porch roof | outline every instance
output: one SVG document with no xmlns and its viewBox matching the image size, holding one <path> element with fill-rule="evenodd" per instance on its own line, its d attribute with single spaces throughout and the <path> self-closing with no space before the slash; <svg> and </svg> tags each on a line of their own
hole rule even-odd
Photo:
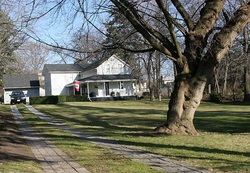
<svg viewBox="0 0 250 173">
<path fill-rule="evenodd" d="M 125 74 L 121 75 L 117 74 L 119 75 L 96 75 L 85 78 L 79 79 L 80 83 L 84 83 L 99 82 L 106 82 L 123 81 L 136 81 L 136 80 L 133 76 L 129 74 Z M 74 85 L 74 83 L 69 83 L 71 84 L 65 85 L 68 87 Z"/>
</svg>

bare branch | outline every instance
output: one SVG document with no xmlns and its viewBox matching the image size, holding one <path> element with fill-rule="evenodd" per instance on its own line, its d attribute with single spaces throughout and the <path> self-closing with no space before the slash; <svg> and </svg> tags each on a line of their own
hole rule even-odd
<svg viewBox="0 0 250 173">
<path fill-rule="evenodd" d="M 174 48 L 171 42 L 166 39 L 163 41 L 164 47 L 156 38 L 161 39 L 159 40 L 163 39 L 163 36 L 159 35 L 159 33 L 153 31 L 146 25 L 145 24 L 146 22 L 142 19 L 131 4 L 127 2 L 120 2 L 116 0 L 111 0 L 119 9 L 131 23 L 137 31 L 143 35 L 145 39 L 147 39 L 151 44 L 153 46 L 158 50 L 167 55 L 170 56 L 173 61 L 176 61 L 176 59 L 172 57 L 174 56 L 172 55 L 176 53 L 170 48 Z M 153 35 L 155 36 L 157 35 L 157 38 L 153 37 Z M 168 44 L 166 44 L 166 41 L 168 41 Z M 153 32 L 153 34 L 152 36 L 151 33 Z"/>
<path fill-rule="evenodd" d="M 44 41 L 39 38 L 35 38 L 35 37 L 27 33 L 25 33 L 27 36 L 38 42 L 53 48 L 64 50 L 73 52 L 84 53 L 94 53 L 100 51 L 100 49 L 99 49 L 92 51 L 80 50 L 69 48 L 62 46 L 61 46 L 57 44 L 56 45 L 48 43 Z"/>
<path fill-rule="evenodd" d="M 207 56 L 208 56 L 214 59 L 213 63 L 218 64 L 230 48 L 232 46 L 233 42 L 236 37 L 242 30 L 250 20 L 250 2 L 248 2 L 248 3 L 237 10 L 234 15 L 220 32 L 215 35 L 211 45 L 211 47 L 207 54 Z"/>
<path fill-rule="evenodd" d="M 173 19 L 169 16 L 172 16 L 166 11 L 168 11 L 164 5 L 162 1 L 163 0 L 156 0 L 157 3 L 159 7 L 162 11 L 163 12 L 168 24 L 168 28 L 173 42 L 175 46 L 178 56 L 178 57 L 182 57 L 182 54 L 180 44 L 178 42 L 174 29 L 173 24 L 171 19 Z"/>
<path fill-rule="evenodd" d="M 190 31 L 193 30 L 194 26 L 194 22 L 193 21 L 187 12 L 182 5 L 178 0 L 171 0 L 173 4 L 176 8 L 183 18 L 187 26 Z"/>
</svg>

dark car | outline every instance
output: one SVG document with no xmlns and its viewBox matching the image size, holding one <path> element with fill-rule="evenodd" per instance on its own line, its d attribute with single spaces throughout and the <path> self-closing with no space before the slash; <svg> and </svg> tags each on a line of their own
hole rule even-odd
<svg viewBox="0 0 250 173">
<path fill-rule="evenodd" d="M 11 95 L 10 94 L 11 100 L 11 104 L 15 104 L 20 103 L 26 104 L 26 98 L 25 94 L 21 91 L 13 91 Z"/>
</svg>

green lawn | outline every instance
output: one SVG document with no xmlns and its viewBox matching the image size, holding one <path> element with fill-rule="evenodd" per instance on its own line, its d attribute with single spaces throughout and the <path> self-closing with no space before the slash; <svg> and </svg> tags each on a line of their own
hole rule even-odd
<svg viewBox="0 0 250 173">
<path fill-rule="evenodd" d="M 165 122 L 167 107 L 167 101 L 160 102 L 156 101 L 154 102 L 143 100 L 139 101 L 96 102 L 68 103 L 60 105 L 33 105 L 40 111 L 53 116 L 55 119 L 68 124 L 83 131 L 98 134 L 119 140 L 125 144 L 135 146 L 179 160 L 183 161 L 195 166 L 204 168 L 218 172 L 250 172 L 250 120 L 250 105 L 243 105 L 204 103 L 199 107 L 194 120 L 195 125 L 200 134 L 197 136 L 175 135 L 155 135 L 151 132 L 155 127 Z"/>
<path fill-rule="evenodd" d="M 101 135 L 118 140 L 123 143 L 129 145 L 134 146 L 178 160 L 185 162 L 191 165 L 208 169 L 215 172 L 250 172 L 250 105 L 217 104 L 211 103 L 202 103 L 196 113 L 194 122 L 196 127 L 199 132 L 199 136 L 173 135 L 157 135 L 152 132 L 155 127 L 163 123 L 166 119 L 167 105 L 167 99 L 162 102 L 155 101 L 140 100 L 136 101 L 96 102 L 67 103 L 59 105 L 32 105 L 42 112 L 51 115 L 58 120 L 82 131 Z M 70 134 L 63 132 L 56 128 L 42 121 L 31 113 L 22 105 L 17 106 L 28 122 L 45 136 L 78 162 L 94 173 L 111 172 L 109 173 L 144 172 L 158 172 L 143 164 L 137 163 L 132 161 L 89 142 L 75 138 Z M 16 162 L 10 162 L 0 165 L 0 170 L 16 170 L 16 172 L 22 172 L 20 165 L 26 165 L 30 162 L 23 161 L 23 163 L 19 161 L 16 167 Z M 9 111 L 9 104 L 0 108 L 7 107 Z"/>
</svg>

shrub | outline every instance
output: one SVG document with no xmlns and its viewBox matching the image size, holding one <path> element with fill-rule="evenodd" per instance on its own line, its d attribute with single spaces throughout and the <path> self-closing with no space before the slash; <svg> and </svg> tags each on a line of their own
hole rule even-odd
<svg viewBox="0 0 250 173">
<path fill-rule="evenodd" d="M 82 96 L 78 95 L 69 95 L 67 96 L 66 97 L 66 102 L 81 102 L 88 101 L 88 99 L 86 95 Z"/>
<path fill-rule="evenodd" d="M 213 102 L 218 103 L 222 102 L 222 99 L 223 97 L 221 93 L 211 93 L 210 96 L 210 101 Z"/>
<path fill-rule="evenodd" d="M 31 97 L 30 100 L 30 104 L 58 104 L 66 102 L 79 102 L 88 101 L 88 100 L 87 96 L 82 96 L 66 95 L 60 95 L 58 96 L 47 96 Z"/>
</svg>

